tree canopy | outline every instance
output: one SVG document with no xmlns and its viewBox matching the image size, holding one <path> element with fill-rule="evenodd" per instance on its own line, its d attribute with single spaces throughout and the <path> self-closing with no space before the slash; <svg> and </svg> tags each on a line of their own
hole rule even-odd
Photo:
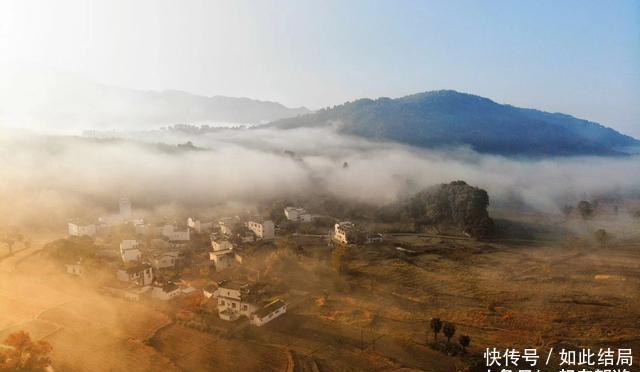
<svg viewBox="0 0 640 372">
<path fill-rule="evenodd" d="M 420 192 L 406 202 L 403 209 L 405 213 L 419 224 L 430 225 L 439 225 L 446 224 L 456 226 L 463 231 L 474 237 L 481 238 L 486 237 L 492 233 L 494 225 L 493 221 L 489 216 L 487 210 L 489 203 L 489 198 L 486 191 L 477 187 L 470 186 L 465 181 L 455 181 L 448 184 L 441 184 L 427 189 Z"/>
</svg>

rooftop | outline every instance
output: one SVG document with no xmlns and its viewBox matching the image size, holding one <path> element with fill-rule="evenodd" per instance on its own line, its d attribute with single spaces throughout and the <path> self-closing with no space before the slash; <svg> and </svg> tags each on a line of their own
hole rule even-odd
<svg viewBox="0 0 640 372">
<path fill-rule="evenodd" d="M 128 268 L 126 270 L 127 273 L 131 274 L 140 272 L 151 268 L 151 266 L 150 265 L 146 263 L 142 263 Z"/>
<path fill-rule="evenodd" d="M 259 317 L 260 318 L 262 318 L 272 313 L 276 310 L 286 305 L 286 304 L 287 303 L 280 299 L 276 299 L 261 309 L 255 312 L 255 315 Z"/>
<path fill-rule="evenodd" d="M 239 290 L 243 289 L 248 288 L 248 283 L 246 282 L 234 280 L 225 280 L 218 283 L 218 287 L 221 288 L 229 289 L 234 290 Z"/>
<path fill-rule="evenodd" d="M 338 222 L 338 224 L 341 228 L 346 229 L 350 229 L 354 227 L 355 226 L 352 222 L 348 221 L 340 221 L 342 222 Z"/>
<path fill-rule="evenodd" d="M 162 288 L 164 292 L 171 292 L 176 290 L 179 289 L 178 285 L 172 282 L 170 282 L 163 285 Z"/>
<path fill-rule="evenodd" d="M 301 207 L 296 207 L 290 206 L 285 208 L 286 211 L 291 211 L 306 212 L 306 210 L 305 209 Z"/>
</svg>

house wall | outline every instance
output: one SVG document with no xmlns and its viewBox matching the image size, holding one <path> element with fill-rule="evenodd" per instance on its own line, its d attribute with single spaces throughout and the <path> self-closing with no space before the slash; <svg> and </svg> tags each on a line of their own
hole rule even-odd
<svg viewBox="0 0 640 372">
<path fill-rule="evenodd" d="M 286 313 L 286 305 L 276 309 L 271 313 L 261 318 L 254 314 L 251 318 L 251 323 L 257 326 L 261 326 L 282 315 Z"/>
<path fill-rule="evenodd" d="M 153 259 L 153 265 L 156 269 L 160 269 L 171 268 L 175 266 L 176 257 L 169 255 L 164 255 Z"/>
<path fill-rule="evenodd" d="M 121 255 L 123 262 L 127 263 L 128 262 L 140 261 L 142 255 L 140 250 L 136 248 L 137 249 L 130 249 L 121 251 Z"/>
<path fill-rule="evenodd" d="M 121 269 L 116 272 L 116 276 L 118 280 L 126 282 L 129 282 L 129 278 L 130 280 L 128 273 L 124 270 Z"/>
<path fill-rule="evenodd" d="M 142 278 L 143 279 L 141 285 L 149 285 L 152 283 L 153 279 L 153 272 L 151 268 L 147 268 L 143 273 Z"/>
<path fill-rule="evenodd" d="M 273 239 L 275 235 L 275 227 L 273 222 L 269 220 L 263 222 L 249 221 L 246 226 L 260 239 Z"/>
<path fill-rule="evenodd" d="M 68 234 L 72 236 L 87 236 L 94 237 L 96 234 L 96 227 L 94 224 L 84 225 L 80 225 L 73 223 L 68 223 Z"/>
<path fill-rule="evenodd" d="M 66 265 L 66 269 L 67 273 L 74 275 L 78 275 L 79 276 L 83 275 L 83 269 L 81 265 L 77 264 L 69 264 L 71 265 Z"/>
<path fill-rule="evenodd" d="M 181 293 L 180 289 L 179 288 L 169 292 L 165 292 L 162 287 L 154 287 L 151 294 L 152 297 L 163 301 L 167 301 L 176 297 L 180 295 Z"/>
<path fill-rule="evenodd" d="M 214 252 L 210 252 L 210 260 L 213 261 L 217 272 L 228 268 L 232 265 L 234 260 L 232 255 L 226 254 L 217 254 Z"/>
<path fill-rule="evenodd" d="M 225 235 L 230 235 L 232 234 L 232 230 L 233 224 L 231 221 L 223 220 L 222 220 L 217 223 L 219 224 L 221 233 Z"/>
<path fill-rule="evenodd" d="M 226 240 L 222 240 L 218 241 L 216 240 L 212 240 L 211 243 L 213 251 L 220 251 L 229 250 L 233 249 L 233 244 Z"/>
<path fill-rule="evenodd" d="M 116 273 L 117 279 L 126 282 L 136 282 L 142 286 L 151 284 L 153 280 L 153 272 L 151 268 L 148 268 L 143 271 L 129 274 L 125 269 L 119 269 Z"/>
<path fill-rule="evenodd" d="M 289 208 L 285 208 L 284 213 L 287 219 L 291 221 L 302 222 L 311 222 L 312 218 L 311 214 L 307 213 L 305 209 L 301 208 L 293 208 L 287 207 Z"/>
<path fill-rule="evenodd" d="M 258 307 L 254 304 L 246 302 L 236 299 L 232 299 L 225 297 L 218 297 L 218 311 L 219 313 L 227 309 L 242 315 L 249 317 L 258 310 Z"/>
</svg>

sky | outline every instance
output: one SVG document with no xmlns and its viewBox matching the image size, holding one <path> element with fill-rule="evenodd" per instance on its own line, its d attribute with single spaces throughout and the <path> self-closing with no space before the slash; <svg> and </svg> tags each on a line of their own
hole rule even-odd
<svg viewBox="0 0 640 372">
<path fill-rule="evenodd" d="M 599 122 L 640 138 L 640 1 L 399 1 L 277 0 L 268 1 L 70 0 L 1 0 L 0 5 L 0 61 L 4 65 L 27 65 L 53 69 L 109 85 L 146 90 L 178 89 L 198 94 L 248 97 L 315 109 L 365 97 L 396 96 L 437 89 L 452 89 L 484 96 L 499 102 L 569 114 Z"/>
</svg>

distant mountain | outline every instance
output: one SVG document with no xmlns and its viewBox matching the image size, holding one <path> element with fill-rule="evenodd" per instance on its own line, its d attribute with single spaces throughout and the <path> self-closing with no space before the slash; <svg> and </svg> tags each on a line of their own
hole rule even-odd
<svg viewBox="0 0 640 372">
<path fill-rule="evenodd" d="M 595 155 L 624 155 L 640 150 L 640 141 L 599 124 L 563 114 L 546 112 L 500 104 L 483 97 L 447 90 L 420 93 L 399 98 L 362 99 L 299 117 L 280 120 L 269 124 L 273 127 L 284 128 L 335 126 L 340 132 L 376 140 L 387 140 L 427 148 L 438 148 L 456 146 L 468 146 L 479 152 L 507 155 L 543 156 Z"/>
<path fill-rule="evenodd" d="M 69 128 L 94 129 L 124 129 L 135 130 L 155 128 L 159 126 L 182 123 L 214 124 L 218 123 L 241 124 L 257 124 L 308 113 L 307 108 L 289 108 L 278 103 L 242 98 L 219 96 L 206 97 L 175 90 L 161 91 L 145 91 L 121 88 L 95 83 L 66 74 L 47 72 L 34 74 L 26 73 L 4 77 L 0 86 L 0 122 L 8 126 L 33 126 L 50 130 Z"/>
</svg>

